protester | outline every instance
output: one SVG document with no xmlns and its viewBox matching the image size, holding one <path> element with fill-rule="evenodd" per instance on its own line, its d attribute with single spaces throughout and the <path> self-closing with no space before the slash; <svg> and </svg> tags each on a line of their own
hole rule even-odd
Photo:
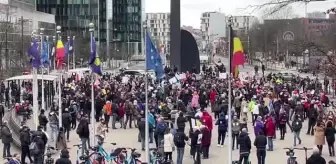
<svg viewBox="0 0 336 164">
<path fill-rule="evenodd" d="M 242 163 L 244 159 L 244 164 L 247 164 L 249 160 L 249 156 L 251 151 L 251 141 L 249 135 L 248 137 L 247 129 L 245 128 L 243 128 L 241 133 L 240 134 L 238 138 L 238 143 L 240 148 L 239 149 L 240 156 L 239 157 L 239 164 L 243 164 Z"/>
<path fill-rule="evenodd" d="M 224 147 L 224 143 L 227 130 L 228 124 L 226 117 L 225 119 L 225 114 L 223 113 L 221 113 L 218 119 L 215 124 L 216 125 L 218 125 L 218 145 L 216 146 L 220 147 Z"/>
<path fill-rule="evenodd" d="M 326 162 L 324 158 L 322 157 L 320 153 L 320 149 L 318 147 L 314 147 L 313 149 L 313 153 L 307 160 L 306 164 L 326 164 Z"/>
<path fill-rule="evenodd" d="M 3 158 L 9 157 L 13 156 L 11 154 L 11 144 L 13 141 L 12 133 L 9 128 L 8 126 L 8 122 L 6 121 L 4 121 L 2 126 L 1 129 L 1 137 L 3 145 Z"/>
<path fill-rule="evenodd" d="M 254 146 L 255 146 L 257 150 L 257 154 L 258 164 L 265 164 L 266 154 L 267 137 L 265 136 L 263 131 L 259 131 L 259 135 L 257 136 L 256 137 L 254 142 Z"/>
<path fill-rule="evenodd" d="M 188 138 L 186 134 L 185 134 L 183 129 L 181 128 L 180 130 L 179 128 L 174 136 L 174 143 L 176 147 L 177 153 L 177 158 L 176 163 L 178 164 L 182 164 L 184 153 L 185 148 L 186 144 L 186 141 L 188 141 Z"/>
<path fill-rule="evenodd" d="M 329 154 L 331 156 L 335 156 L 335 150 L 334 146 L 335 140 L 335 135 L 336 131 L 334 127 L 333 128 L 333 124 L 330 120 L 328 123 L 327 121 L 327 126 L 325 130 L 325 135 L 328 146 Z"/>
<path fill-rule="evenodd" d="M 175 149 L 174 141 L 174 137 L 171 133 L 171 132 L 170 128 L 166 128 L 166 130 L 164 136 L 164 148 L 165 160 L 168 161 L 172 161 L 172 154 Z"/>
</svg>

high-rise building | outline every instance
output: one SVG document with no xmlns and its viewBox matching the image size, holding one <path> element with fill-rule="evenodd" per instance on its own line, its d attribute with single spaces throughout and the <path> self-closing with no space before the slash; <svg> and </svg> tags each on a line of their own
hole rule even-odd
<svg viewBox="0 0 336 164">
<path fill-rule="evenodd" d="M 95 37 L 100 42 L 99 46 L 101 51 L 106 51 L 106 42 L 108 38 L 111 45 L 109 51 L 112 52 L 111 57 L 119 56 L 123 58 L 127 57 L 127 54 L 133 54 L 135 50 L 135 44 L 139 44 L 141 41 L 141 0 L 68 0 L 36 0 L 37 5 L 36 7 L 38 11 L 55 14 L 56 24 L 61 26 L 62 28 L 63 35 L 76 35 L 80 37 L 87 38 L 89 37 L 89 24 L 92 22 L 95 26 Z"/>
<path fill-rule="evenodd" d="M 170 48 L 170 13 L 146 13 L 146 23 L 148 32 L 152 35 L 152 39 L 154 40 L 157 47 L 158 48 L 162 51 L 161 52 L 165 53 L 169 52 Z"/>
<path fill-rule="evenodd" d="M 206 12 L 201 14 L 201 25 L 202 37 L 204 41 L 208 44 L 210 42 L 214 39 L 221 37 L 226 37 L 227 31 L 226 17 L 224 13 L 216 12 Z"/>
</svg>

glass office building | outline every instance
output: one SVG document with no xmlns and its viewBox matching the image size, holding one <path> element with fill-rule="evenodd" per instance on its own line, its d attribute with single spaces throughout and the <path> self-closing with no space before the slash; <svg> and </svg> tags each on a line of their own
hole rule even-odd
<svg viewBox="0 0 336 164">
<path fill-rule="evenodd" d="M 135 52 L 134 47 L 132 43 L 136 42 L 141 43 L 141 0 L 36 0 L 36 7 L 38 11 L 55 14 L 56 24 L 62 26 L 63 35 L 80 35 L 80 37 L 89 38 L 89 23 L 92 22 L 95 24 L 95 33 L 96 39 L 100 42 L 101 49 L 105 49 L 107 39 L 109 39 L 110 45 L 110 51 L 114 56 L 114 53 L 122 53 Z M 109 37 L 106 36 L 109 32 Z"/>
</svg>

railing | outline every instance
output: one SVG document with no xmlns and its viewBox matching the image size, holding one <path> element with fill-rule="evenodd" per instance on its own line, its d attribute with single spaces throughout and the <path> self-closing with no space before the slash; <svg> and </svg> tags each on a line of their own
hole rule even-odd
<svg viewBox="0 0 336 164">
<path fill-rule="evenodd" d="M 17 147 L 21 147 L 20 136 L 21 123 L 19 122 L 18 124 L 18 120 L 19 120 L 17 115 L 15 109 L 11 109 L 13 110 L 9 111 L 8 116 L 7 116 L 9 121 L 8 122 L 9 127 L 12 132 L 13 142 Z"/>
</svg>

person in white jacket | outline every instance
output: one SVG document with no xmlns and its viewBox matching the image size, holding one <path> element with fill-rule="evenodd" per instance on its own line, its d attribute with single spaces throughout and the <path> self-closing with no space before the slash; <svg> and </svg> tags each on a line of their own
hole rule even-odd
<svg viewBox="0 0 336 164">
<path fill-rule="evenodd" d="M 163 142 L 164 140 L 164 148 L 165 160 L 168 161 L 172 161 L 172 154 L 175 148 L 174 142 L 173 139 L 174 137 L 171 132 L 170 128 L 167 128 L 165 132 L 164 138 Z"/>
</svg>

